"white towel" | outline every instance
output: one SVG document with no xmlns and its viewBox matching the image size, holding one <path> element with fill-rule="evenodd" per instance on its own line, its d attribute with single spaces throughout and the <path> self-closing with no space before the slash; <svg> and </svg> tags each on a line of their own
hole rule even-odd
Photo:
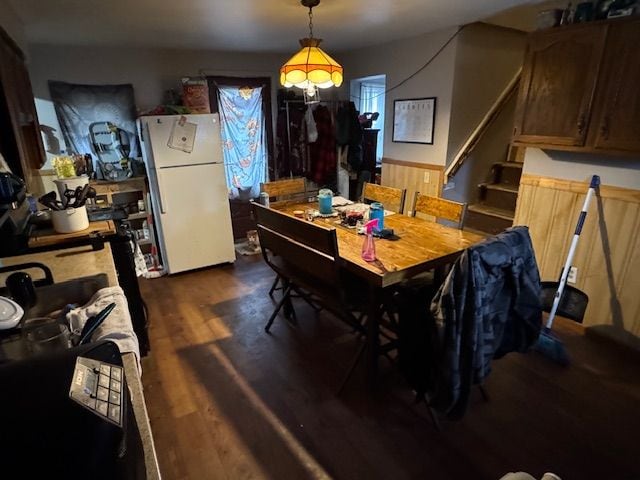
<svg viewBox="0 0 640 480">
<path fill-rule="evenodd" d="M 121 286 L 102 288 L 96 292 L 86 305 L 69 311 L 66 318 L 72 333 L 79 335 L 87 320 L 92 316 L 96 315 L 111 303 L 115 302 L 116 306 L 94 333 L 92 337 L 93 342 L 108 340 L 115 342 L 121 353 L 133 352 L 136 356 L 140 374 L 142 373 L 138 340 L 133 328 L 126 298 Z"/>
</svg>

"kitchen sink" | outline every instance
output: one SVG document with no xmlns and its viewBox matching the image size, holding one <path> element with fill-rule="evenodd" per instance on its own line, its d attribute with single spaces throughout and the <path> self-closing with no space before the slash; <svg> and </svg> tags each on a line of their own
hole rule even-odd
<svg viewBox="0 0 640 480">
<path fill-rule="evenodd" d="M 37 300 L 36 304 L 25 313 L 24 319 L 28 319 L 47 316 L 53 312 L 59 311 L 69 304 L 75 304 L 79 306 L 86 304 L 97 291 L 109 286 L 108 276 L 103 273 L 35 288 Z M 22 359 L 29 355 L 22 340 L 20 329 L 16 328 L 9 331 L 0 331 L 0 363 Z"/>
<path fill-rule="evenodd" d="M 55 311 L 60 310 L 69 304 L 76 304 L 80 306 L 86 304 L 97 291 L 108 286 L 108 276 L 103 273 L 91 276 L 83 277 L 76 279 L 36 288 L 37 303 L 25 313 L 26 318 L 40 317 L 45 316 Z"/>
</svg>

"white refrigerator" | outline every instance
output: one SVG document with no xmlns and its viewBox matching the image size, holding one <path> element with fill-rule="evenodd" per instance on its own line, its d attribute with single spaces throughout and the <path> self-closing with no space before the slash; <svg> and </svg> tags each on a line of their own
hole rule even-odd
<svg viewBox="0 0 640 480">
<path fill-rule="evenodd" d="M 149 180 L 155 224 L 164 267 L 171 274 L 227 262 L 234 262 L 236 258 L 233 239 L 228 189 L 226 184 L 218 113 L 197 115 L 146 116 L 138 119 L 138 127 L 144 160 Z"/>
</svg>

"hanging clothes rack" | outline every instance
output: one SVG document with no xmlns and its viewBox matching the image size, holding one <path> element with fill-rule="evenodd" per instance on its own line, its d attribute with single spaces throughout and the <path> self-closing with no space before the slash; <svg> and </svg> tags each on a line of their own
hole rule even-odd
<svg viewBox="0 0 640 480">
<path fill-rule="evenodd" d="M 304 100 L 300 99 L 291 99 L 289 100 L 283 100 L 281 104 L 284 104 L 286 124 L 287 154 L 290 157 L 292 153 L 291 130 L 291 121 L 290 108 L 292 105 L 305 106 Z M 313 105 L 322 105 L 328 107 L 331 113 L 333 120 L 335 117 L 339 108 L 346 106 L 353 102 L 349 100 L 321 100 Z M 276 163 L 275 168 L 276 174 L 279 174 L 280 159 L 276 157 Z M 293 177 L 293 171 L 289 168 L 289 176 Z M 279 104 L 279 110 L 283 107 Z M 307 156 L 308 154 L 308 143 L 307 145 Z"/>
</svg>

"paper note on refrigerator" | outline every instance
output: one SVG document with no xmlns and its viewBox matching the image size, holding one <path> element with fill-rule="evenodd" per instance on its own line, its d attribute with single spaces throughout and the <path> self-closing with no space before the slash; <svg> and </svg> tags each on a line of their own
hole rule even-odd
<svg viewBox="0 0 640 480">
<path fill-rule="evenodd" d="M 190 154 L 193 150 L 198 125 L 195 123 L 187 122 L 185 117 L 181 117 L 180 119 L 175 120 L 171 132 L 167 145 L 168 147 L 186 152 Z"/>
</svg>

